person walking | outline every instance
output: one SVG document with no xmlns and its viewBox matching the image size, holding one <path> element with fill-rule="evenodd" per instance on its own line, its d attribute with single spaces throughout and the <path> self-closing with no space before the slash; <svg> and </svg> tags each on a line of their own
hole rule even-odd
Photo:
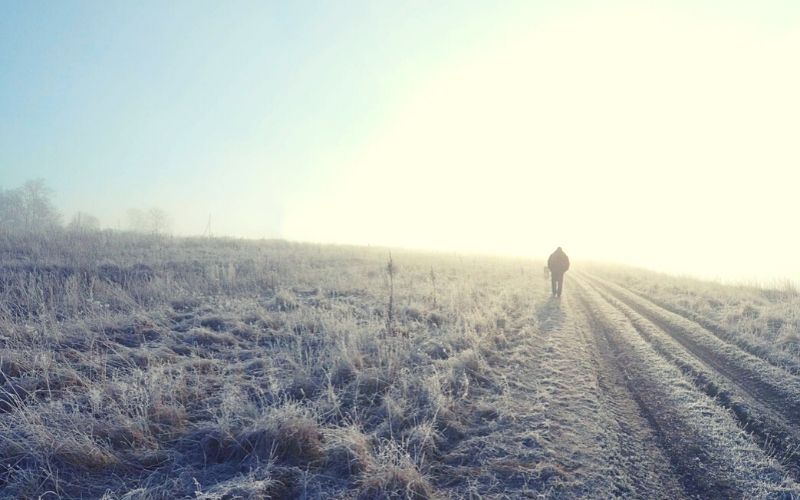
<svg viewBox="0 0 800 500">
<path fill-rule="evenodd" d="M 552 288 L 552 296 L 561 297 L 563 286 L 564 273 L 570 268 L 570 262 L 568 257 L 561 247 L 559 247 L 549 256 L 547 264 L 550 271 Z"/>
</svg>

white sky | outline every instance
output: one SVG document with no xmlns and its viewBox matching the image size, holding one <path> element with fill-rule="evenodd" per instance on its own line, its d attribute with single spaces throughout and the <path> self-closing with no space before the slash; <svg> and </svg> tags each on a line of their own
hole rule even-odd
<svg viewBox="0 0 800 500">
<path fill-rule="evenodd" d="M 286 210 L 285 237 L 308 240 L 381 244 L 440 249 L 459 249 L 514 254 L 544 255 L 560 244 L 574 257 L 607 259 L 669 271 L 714 277 L 768 280 L 785 277 L 800 278 L 800 237 L 797 230 L 800 139 L 800 28 L 771 30 L 745 19 L 690 16 L 678 10 L 629 7 L 573 12 L 485 47 L 466 59 L 442 68 L 412 92 L 409 99 L 365 145 L 348 157 L 337 159 L 341 172 L 330 184 L 291 203 Z"/>
<path fill-rule="evenodd" d="M 67 220 L 77 210 L 97 215 L 105 227 L 125 227 L 126 209 L 159 206 L 171 214 L 176 234 L 200 234 L 210 221 L 212 234 L 509 254 L 544 257 L 560 244 L 578 264 L 588 259 L 612 260 L 666 271 L 730 279 L 800 279 L 800 239 L 797 229 L 800 148 L 800 4 L 797 0 L 509 1 L 465 0 L 238 2 L 150 2 L 80 4 L 20 2 L 5 7 L 0 22 L 0 188 L 11 188 L 38 176 L 50 183 Z"/>
</svg>

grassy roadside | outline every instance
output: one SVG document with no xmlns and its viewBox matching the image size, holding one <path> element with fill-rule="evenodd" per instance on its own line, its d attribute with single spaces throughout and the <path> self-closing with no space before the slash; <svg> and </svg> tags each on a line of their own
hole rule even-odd
<svg viewBox="0 0 800 500">
<path fill-rule="evenodd" d="M 518 260 L 395 253 L 392 302 L 386 269 L 388 253 L 382 250 L 222 240 L 146 239 L 100 233 L 80 240 L 4 239 L 0 245 L 3 269 L 0 291 L 0 437 L 0 489 L 4 494 L 28 499 L 44 495 L 139 498 L 301 496 L 404 496 L 424 498 L 436 495 L 436 461 L 465 434 L 460 404 L 474 385 L 492 384 L 486 358 L 504 339 L 509 314 L 529 305 L 530 264 Z"/>
</svg>

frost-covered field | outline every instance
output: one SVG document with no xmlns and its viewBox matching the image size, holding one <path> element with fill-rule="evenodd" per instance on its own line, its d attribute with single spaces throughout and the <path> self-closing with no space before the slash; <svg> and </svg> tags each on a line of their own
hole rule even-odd
<svg viewBox="0 0 800 500">
<path fill-rule="evenodd" d="M 457 255 L 393 252 L 377 249 L 211 239 L 171 239 L 109 233 L 62 233 L 50 236 L 0 236 L 0 498 L 396 498 L 639 497 L 784 497 L 798 495 L 800 412 L 797 294 L 793 290 L 773 291 L 726 287 L 636 271 L 580 268 L 569 272 L 561 302 L 550 299 L 540 261 Z"/>
</svg>

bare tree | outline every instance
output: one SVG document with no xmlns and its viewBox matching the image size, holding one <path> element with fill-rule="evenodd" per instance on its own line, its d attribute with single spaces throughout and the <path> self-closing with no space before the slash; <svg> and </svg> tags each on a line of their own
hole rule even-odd
<svg viewBox="0 0 800 500">
<path fill-rule="evenodd" d="M 171 222 L 169 214 L 162 209 L 153 206 L 147 213 L 147 219 L 149 232 L 156 234 L 164 234 L 170 231 Z"/>
<path fill-rule="evenodd" d="M 21 229 L 23 225 L 22 203 L 20 194 L 18 190 L 0 190 L 0 228 L 12 231 L 16 231 Z"/>
<path fill-rule="evenodd" d="M 42 179 L 28 181 L 18 188 L 10 190 L 0 191 L 0 222 L 3 228 L 13 231 L 42 231 L 57 227 L 60 223 L 60 215 L 51 201 L 51 191 Z"/>
<path fill-rule="evenodd" d="M 25 229 L 31 231 L 50 229 L 60 224 L 60 215 L 52 203 L 50 199 L 52 192 L 46 185 L 43 179 L 26 181 L 20 189 Z"/>
<path fill-rule="evenodd" d="M 135 232 L 158 234 L 165 234 L 169 233 L 171 225 L 171 219 L 168 213 L 162 209 L 157 207 L 153 207 L 145 211 L 138 209 L 128 209 L 128 221 L 129 229 Z"/>
<path fill-rule="evenodd" d="M 84 232 L 93 231 L 98 231 L 100 228 L 100 223 L 98 218 L 90 214 L 82 212 L 77 212 L 72 218 L 67 227 L 71 230 Z"/>
<path fill-rule="evenodd" d="M 144 212 L 139 209 L 132 208 L 127 210 L 128 229 L 135 232 L 147 232 L 147 218 Z"/>
</svg>

